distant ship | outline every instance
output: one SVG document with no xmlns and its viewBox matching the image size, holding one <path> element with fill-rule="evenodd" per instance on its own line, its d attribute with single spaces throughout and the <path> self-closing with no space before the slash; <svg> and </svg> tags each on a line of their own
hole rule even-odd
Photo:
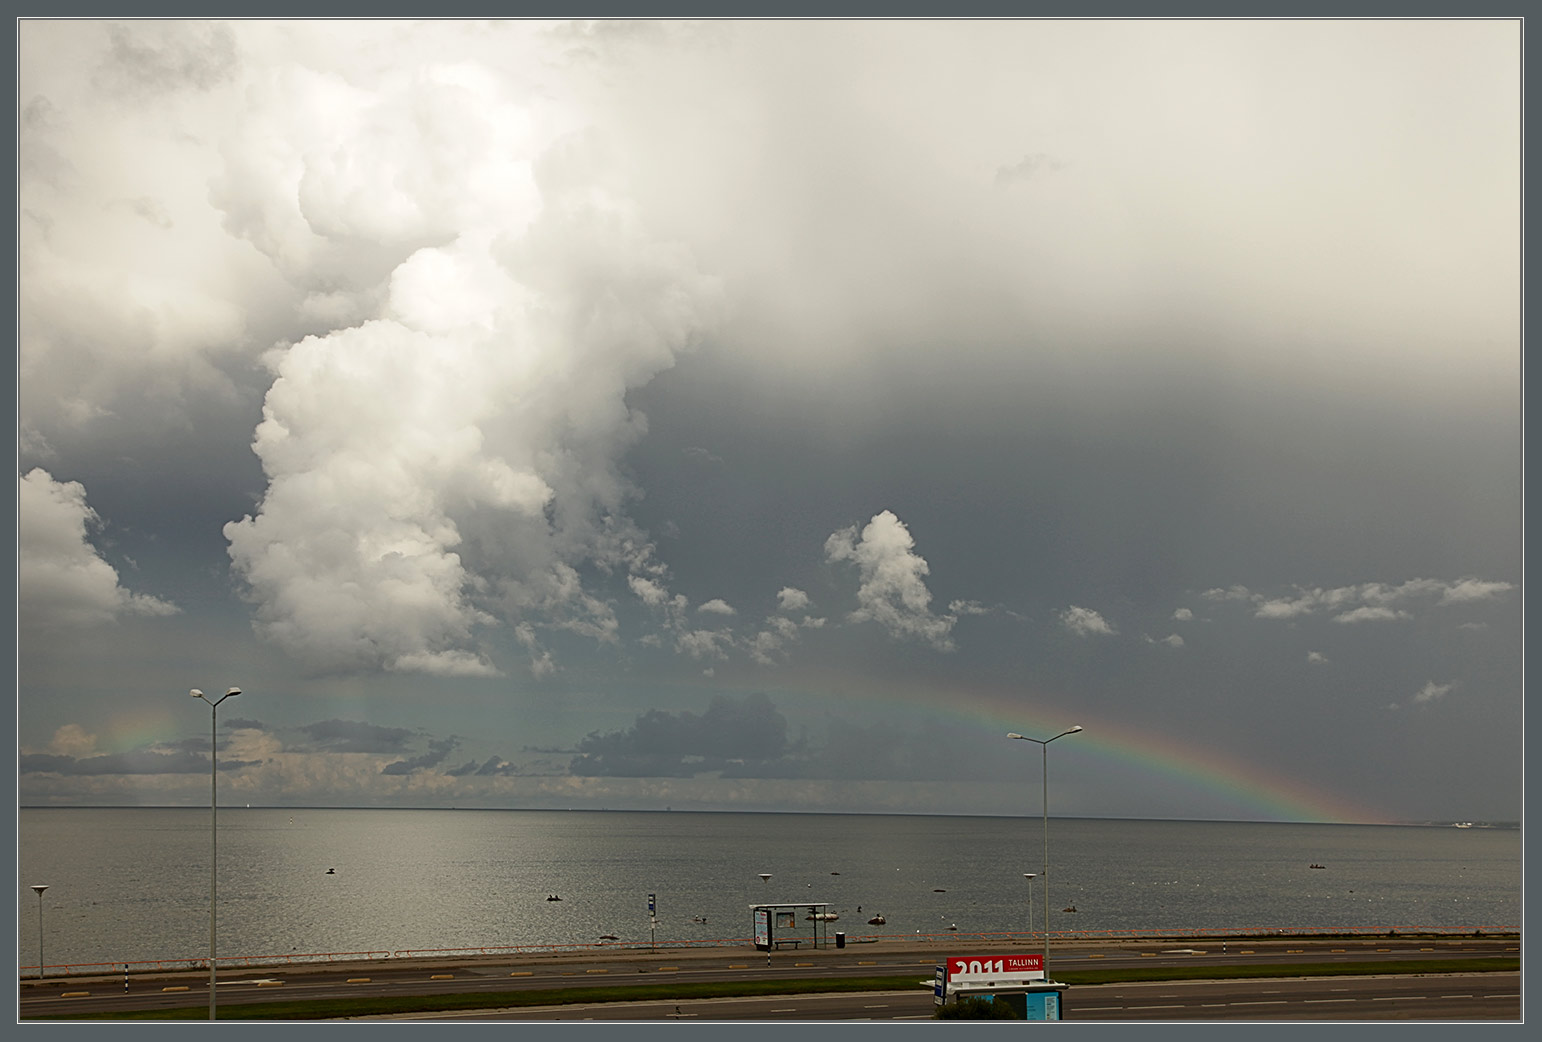
<svg viewBox="0 0 1542 1042">
<path fill-rule="evenodd" d="M 1474 827 L 1474 823 L 1470 822 L 1457 822 L 1452 825 L 1457 828 L 1470 828 Z"/>
</svg>

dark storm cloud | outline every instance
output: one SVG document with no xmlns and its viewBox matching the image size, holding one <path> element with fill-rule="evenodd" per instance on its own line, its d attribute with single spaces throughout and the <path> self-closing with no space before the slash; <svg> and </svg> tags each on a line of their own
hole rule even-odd
<svg viewBox="0 0 1542 1042">
<path fill-rule="evenodd" d="M 54 774 L 71 776 L 203 774 L 209 771 L 209 758 L 184 751 L 166 753 L 153 751 L 136 751 L 79 758 L 52 754 L 24 754 L 19 757 L 19 774 Z M 221 771 L 232 771 L 259 765 L 262 761 L 223 760 L 217 765 Z"/>
<path fill-rule="evenodd" d="M 435 739 L 429 741 L 429 751 L 417 757 L 394 762 L 383 767 L 380 773 L 384 775 L 403 775 L 437 766 L 460 744 L 460 740 L 453 736 L 446 739 Z"/>
<path fill-rule="evenodd" d="M 303 726 L 299 730 L 317 746 L 330 752 L 353 753 L 398 753 L 405 750 L 417 733 L 408 729 L 384 727 L 363 722 L 334 719 Z"/>
<path fill-rule="evenodd" d="M 579 754 L 571 763 L 572 774 L 584 776 L 646 777 L 684 777 L 717 771 L 732 772 L 734 776 L 785 776 L 785 766 L 775 769 L 774 764 L 801 751 L 799 743 L 789 742 L 786 719 L 764 694 L 756 693 L 740 698 L 714 696 L 705 712 L 699 716 L 686 710 L 677 714 L 653 709 L 641 715 L 627 732 L 591 733 L 578 743 Z"/>
</svg>

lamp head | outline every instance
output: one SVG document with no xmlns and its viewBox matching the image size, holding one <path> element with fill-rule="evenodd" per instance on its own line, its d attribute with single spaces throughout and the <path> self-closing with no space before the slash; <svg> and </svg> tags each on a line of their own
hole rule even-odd
<svg viewBox="0 0 1542 1042">
<path fill-rule="evenodd" d="M 242 693 L 240 688 L 234 687 L 230 687 L 226 693 L 225 697 L 228 697 L 238 695 Z M 1076 730 L 1080 730 L 1080 726 L 1074 729 Z"/>
<path fill-rule="evenodd" d="M 31 885 L 31 887 L 41 898 L 42 892 L 48 889 L 48 885 Z"/>
<path fill-rule="evenodd" d="M 1067 733 L 1073 733 L 1082 731 L 1083 729 L 1082 725 L 1073 725 Z"/>
<path fill-rule="evenodd" d="M 191 697 L 203 699 L 204 695 L 200 689 L 191 689 L 189 693 Z"/>
<path fill-rule="evenodd" d="M 1010 739 L 1024 739 L 1025 736 L 1015 732 L 1009 732 L 1006 737 Z"/>
</svg>

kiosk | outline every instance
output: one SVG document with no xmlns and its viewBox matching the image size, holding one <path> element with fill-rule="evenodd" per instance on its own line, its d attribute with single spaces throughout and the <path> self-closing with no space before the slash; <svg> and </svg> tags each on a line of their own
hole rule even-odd
<svg viewBox="0 0 1542 1042">
<path fill-rule="evenodd" d="M 1009 1003 L 1022 1019 L 1043 1021 L 1062 1019 L 1062 994 L 1069 985 L 1046 979 L 1042 954 L 996 954 L 987 956 L 952 956 L 937 964 L 934 988 L 934 1003 L 938 1006 L 956 1002 L 964 997 Z"/>
</svg>

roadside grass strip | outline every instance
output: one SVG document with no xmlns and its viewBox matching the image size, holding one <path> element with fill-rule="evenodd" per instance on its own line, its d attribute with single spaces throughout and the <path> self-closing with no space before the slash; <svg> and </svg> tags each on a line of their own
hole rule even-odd
<svg viewBox="0 0 1542 1042">
<path fill-rule="evenodd" d="M 612 1002 L 672 1001 L 808 993 L 914 991 L 922 986 L 913 974 L 883 977 L 668 983 L 414 996 L 385 996 L 220 1005 L 219 1020 L 322 1020 L 354 1017 Z M 1432 975 L 1481 972 L 1518 972 L 1519 957 L 1485 957 L 1407 962 L 1378 962 L 1248 966 L 1194 966 L 1114 968 L 1059 972 L 1056 979 L 1072 986 L 1147 981 L 1207 980 L 1393 975 Z M 208 1019 L 208 1005 L 166 1010 L 126 1011 L 22 1018 L 28 1020 L 182 1021 Z"/>
</svg>

